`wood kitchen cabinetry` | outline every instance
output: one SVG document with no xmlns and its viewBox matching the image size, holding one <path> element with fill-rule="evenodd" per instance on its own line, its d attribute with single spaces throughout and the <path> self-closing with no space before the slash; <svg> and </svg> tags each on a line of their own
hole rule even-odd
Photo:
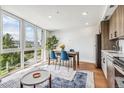
<svg viewBox="0 0 124 93">
<path fill-rule="evenodd" d="M 124 18 L 123 10 L 124 6 L 118 6 L 118 8 L 116 10 L 116 25 L 117 37 L 123 36 L 124 34 L 123 30 L 124 30 L 123 26 L 124 28 L 123 24 Z"/>
<path fill-rule="evenodd" d="M 109 21 L 109 39 L 112 39 L 113 37 L 113 15 L 112 15 Z"/>
<path fill-rule="evenodd" d="M 112 47 L 112 43 L 109 39 L 109 21 L 102 21 L 100 27 L 101 25 L 101 49 L 104 50 L 108 50 L 112 49 L 111 45 Z"/>
<path fill-rule="evenodd" d="M 112 58 L 108 56 L 107 57 L 106 62 L 107 60 L 106 64 L 107 62 L 107 73 L 108 87 L 110 88 L 114 88 L 115 86 L 115 69 L 113 63 L 113 58 Z"/>
<path fill-rule="evenodd" d="M 105 76 L 108 82 L 108 87 L 111 88 L 115 88 L 115 68 L 113 62 L 114 61 L 113 57 L 111 57 L 109 53 L 104 51 L 102 51 L 102 69 Z"/>
<path fill-rule="evenodd" d="M 101 58 L 101 66 L 104 74 L 107 80 L 107 68 L 106 57 L 106 53 L 105 55 L 102 51 Z"/>
<path fill-rule="evenodd" d="M 109 21 L 109 38 L 110 40 L 113 39 L 123 36 L 124 36 L 124 5 L 119 5 L 115 11 L 114 12 Z"/>
<path fill-rule="evenodd" d="M 112 39 L 117 38 L 117 33 L 118 35 L 117 28 L 117 24 L 116 26 L 117 20 L 116 21 L 117 17 L 117 15 L 116 11 L 117 13 L 116 9 L 110 19 L 110 24 L 109 31 L 110 31 L 109 35 L 109 39 Z"/>
</svg>

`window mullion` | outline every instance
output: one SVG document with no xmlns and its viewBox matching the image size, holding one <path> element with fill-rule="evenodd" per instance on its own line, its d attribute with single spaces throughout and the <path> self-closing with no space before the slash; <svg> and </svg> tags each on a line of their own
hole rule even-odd
<svg viewBox="0 0 124 93">
<path fill-rule="evenodd" d="M 25 42 L 24 44 L 25 37 L 24 26 L 24 21 L 22 19 L 20 27 L 20 35 L 21 39 L 20 37 L 21 40 L 20 41 L 21 53 L 21 68 L 24 68 L 24 46 Z"/>
<path fill-rule="evenodd" d="M 38 40 L 37 35 L 37 27 L 35 25 L 35 29 L 34 33 L 35 37 L 34 43 L 35 47 L 34 45 L 35 48 L 34 51 L 35 49 L 34 54 L 34 62 L 37 63 L 37 38 Z"/>
<path fill-rule="evenodd" d="M 2 21 L 1 12 L 1 6 L 0 8 L 0 53 L 1 55 L 2 45 L 2 41 L 1 43 L 2 39 L 2 23 L 1 19 Z"/>
</svg>

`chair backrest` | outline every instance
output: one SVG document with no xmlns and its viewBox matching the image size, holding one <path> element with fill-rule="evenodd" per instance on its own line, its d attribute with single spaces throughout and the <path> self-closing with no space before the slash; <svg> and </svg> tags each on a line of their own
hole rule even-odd
<svg viewBox="0 0 124 93">
<path fill-rule="evenodd" d="M 50 59 L 57 59 L 57 58 L 54 51 L 51 51 L 50 55 Z"/>
<path fill-rule="evenodd" d="M 74 52 L 74 49 L 70 49 L 70 52 Z"/>
<path fill-rule="evenodd" d="M 69 56 L 66 51 L 61 51 L 61 60 L 69 60 Z"/>
</svg>

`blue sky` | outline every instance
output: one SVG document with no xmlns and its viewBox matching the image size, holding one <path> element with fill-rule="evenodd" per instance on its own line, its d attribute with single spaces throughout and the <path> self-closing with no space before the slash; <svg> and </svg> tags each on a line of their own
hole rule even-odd
<svg viewBox="0 0 124 93">
<path fill-rule="evenodd" d="M 4 15 L 3 18 L 3 34 L 5 35 L 7 33 L 11 34 L 14 39 L 15 40 L 19 40 L 19 21 L 12 18 Z"/>
<path fill-rule="evenodd" d="M 19 40 L 19 21 L 13 18 L 9 17 L 5 15 L 3 17 L 3 34 L 5 35 L 7 33 L 11 34 L 14 39 L 15 40 Z M 25 27 L 26 33 L 25 32 L 26 35 L 26 40 L 30 41 L 34 41 L 34 30 L 32 26 L 28 23 L 24 22 L 27 23 L 25 25 L 26 29 Z"/>
</svg>

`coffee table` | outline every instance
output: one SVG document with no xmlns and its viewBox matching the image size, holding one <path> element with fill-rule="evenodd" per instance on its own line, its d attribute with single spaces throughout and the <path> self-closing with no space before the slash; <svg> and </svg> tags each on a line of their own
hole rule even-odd
<svg viewBox="0 0 124 93">
<path fill-rule="evenodd" d="M 48 71 L 42 70 L 37 70 L 35 71 L 33 71 L 26 74 L 21 78 L 20 83 L 20 87 L 23 88 L 23 85 L 29 86 L 33 86 L 35 89 L 36 85 L 37 85 L 42 83 L 48 80 L 49 80 L 49 86 L 51 89 L 51 75 Z M 35 72 L 37 72 L 41 74 L 42 75 L 38 78 L 34 78 L 33 75 Z"/>
</svg>

